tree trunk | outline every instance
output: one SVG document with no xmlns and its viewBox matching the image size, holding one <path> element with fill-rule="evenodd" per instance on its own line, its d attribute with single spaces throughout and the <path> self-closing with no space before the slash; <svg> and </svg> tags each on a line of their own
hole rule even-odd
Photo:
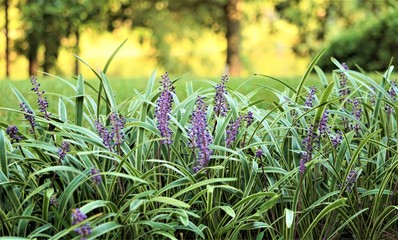
<svg viewBox="0 0 398 240">
<path fill-rule="evenodd" d="M 6 70 L 6 78 L 9 78 L 10 74 L 10 61 L 9 57 L 10 53 L 9 44 L 9 21 L 8 19 L 9 1 L 7 0 L 4 1 L 5 5 L 5 36 L 6 40 L 5 47 L 5 52 Z"/>
<path fill-rule="evenodd" d="M 38 35 L 37 37 L 35 32 L 29 34 L 27 39 L 29 39 L 29 48 L 27 52 L 27 56 L 29 63 L 29 75 L 32 76 L 36 76 L 39 65 L 38 60 L 38 52 L 39 44 Z"/>
<path fill-rule="evenodd" d="M 226 28 L 227 50 L 227 58 L 226 56 L 227 71 L 230 75 L 235 76 L 240 74 L 242 67 L 240 56 L 240 22 L 242 14 L 241 11 L 241 0 L 228 0 L 226 7 L 226 22 L 227 30 Z"/>
</svg>

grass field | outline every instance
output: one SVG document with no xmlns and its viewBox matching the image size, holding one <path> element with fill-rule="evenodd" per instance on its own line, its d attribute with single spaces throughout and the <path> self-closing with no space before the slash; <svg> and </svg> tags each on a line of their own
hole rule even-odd
<svg viewBox="0 0 398 240">
<path fill-rule="evenodd" d="M 287 89 L 283 84 L 269 78 L 256 75 L 246 78 L 230 78 L 228 86 L 231 90 L 236 90 L 245 95 L 253 92 L 253 101 L 263 100 L 259 104 L 259 106 L 268 107 L 272 104 L 272 101 L 277 100 L 276 95 L 272 94 L 274 90 L 283 91 Z M 24 80 L 0 80 L 0 122 L 10 122 L 22 119 L 20 114 L 8 109 L 17 109 L 20 104 L 11 89 L 10 85 L 14 86 L 24 95 L 31 104 L 35 104 L 37 96 L 31 90 L 31 84 L 29 79 Z M 59 95 L 68 96 L 74 96 L 73 89 L 61 80 L 50 76 L 40 79 L 42 89 L 46 91 L 46 95 L 48 99 L 50 112 L 57 112 L 57 103 Z M 146 89 L 147 79 L 143 78 L 116 79 L 110 78 L 111 84 L 116 95 L 116 99 L 119 103 L 129 98 L 136 96 L 136 91 L 142 92 Z M 186 97 L 186 87 L 191 87 L 196 90 L 214 85 L 222 77 L 197 78 L 189 75 L 183 76 L 173 76 L 171 72 L 172 79 L 178 79 L 175 84 L 178 97 Z M 281 78 L 279 80 L 295 88 L 301 79 L 300 75 L 295 77 Z M 312 74 L 308 80 L 308 87 L 313 85 L 322 88 L 322 84 L 316 74 Z M 98 89 L 99 80 L 88 80 L 87 82 Z M 73 84 L 76 84 L 76 80 L 72 77 L 63 79 Z M 329 82 L 333 80 L 330 73 L 327 77 Z M 96 93 L 92 91 L 86 93 L 93 95 Z M 162 73 L 158 72 L 158 80 Z"/>
</svg>

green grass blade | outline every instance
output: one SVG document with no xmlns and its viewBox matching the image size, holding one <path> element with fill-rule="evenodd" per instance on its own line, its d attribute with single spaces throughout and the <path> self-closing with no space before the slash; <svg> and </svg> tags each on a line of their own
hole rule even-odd
<svg viewBox="0 0 398 240">
<path fill-rule="evenodd" d="M 3 130 L 0 130 L 0 166 L 1 170 L 4 174 L 7 179 L 9 176 L 8 164 L 8 160 L 6 152 L 6 148 L 4 132 Z"/>
<path fill-rule="evenodd" d="M 77 82 L 76 93 L 76 101 L 75 105 L 76 111 L 76 125 L 81 126 L 82 126 L 83 114 L 84 93 L 84 78 L 82 74 L 79 74 Z"/>
<path fill-rule="evenodd" d="M 334 210 L 338 208 L 340 208 L 346 205 L 347 198 L 341 198 L 339 199 L 338 199 L 323 209 L 312 221 L 310 225 L 306 230 L 306 231 L 302 237 L 300 238 L 302 239 L 306 239 L 307 236 L 317 224 L 321 219 Z"/>
<path fill-rule="evenodd" d="M 117 107 L 115 96 L 113 91 L 109 80 L 105 74 L 104 72 L 101 72 L 102 85 L 104 88 L 105 93 L 109 102 L 110 108 L 112 112 L 116 113 L 118 112 Z"/>
<path fill-rule="evenodd" d="M 312 71 L 316 64 L 322 56 L 326 49 L 323 49 L 313 58 L 306 70 L 295 92 L 294 102 L 297 102 L 300 96 L 300 94 L 308 77 Z"/>
<path fill-rule="evenodd" d="M 59 98 L 58 105 L 58 113 L 59 117 L 62 122 L 67 122 L 68 118 L 66 106 L 64 101 L 63 98 Z"/>
<path fill-rule="evenodd" d="M 129 39 L 125 39 L 116 49 L 109 58 L 106 63 L 103 70 L 103 73 L 106 74 L 109 67 L 112 61 L 116 55 L 122 47 L 127 41 Z"/>
</svg>

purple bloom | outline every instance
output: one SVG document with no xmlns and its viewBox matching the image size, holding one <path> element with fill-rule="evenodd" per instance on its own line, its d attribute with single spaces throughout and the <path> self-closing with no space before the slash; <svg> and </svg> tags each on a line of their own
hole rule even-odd
<svg viewBox="0 0 398 240">
<path fill-rule="evenodd" d="M 87 219 L 87 217 L 84 213 L 80 211 L 81 210 L 77 208 L 72 210 L 72 225 L 76 225 Z M 82 239 L 86 239 L 84 238 L 87 237 L 91 234 L 91 229 L 89 224 L 85 224 L 73 230 L 78 234 L 82 236 L 81 240 Z"/>
<path fill-rule="evenodd" d="M 110 131 L 97 119 L 95 122 L 95 125 L 98 133 L 102 140 L 102 142 L 106 148 L 107 147 L 110 150 L 112 150 L 112 143 L 113 135 L 114 133 Z"/>
<path fill-rule="evenodd" d="M 313 85 L 310 89 L 310 90 L 306 98 L 304 105 L 308 108 L 312 108 L 313 106 L 313 100 L 315 99 L 316 87 L 314 86 Z"/>
<path fill-rule="evenodd" d="M 328 124 L 329 117 L 328 113 L 329 114 L 328 110 L 325 110 L 322 115 L 321 119 L 319 123 L 319 127 L 320 135 L 325 138 L 330 131 Z"/>
<path fill-rule="evenodd" d="M 198 149 L 198 155 L 196 159 L 196 164 L 193 169 L 195 173 L 207 166 L 210 159 L 210 155 L 212 154 L 212 150 L 209 149 L 209 145 L 214 141 L 207 127 L 207 120 L 206 115 L 207 107 L 199 95 L 196 101 L 196 109 L 192 112 L 191 126 L 189 130 L 188 135 L 190 139 L 189 145 L 191 148 Z"/>
<path fill-rule="evenodd" d="M 21 110 L 24 112 L 24 116 L 26 120 L 28 120 L 31 126 L 30 132 L 33 133 L 34 133 L 34 131 L 36 124 L 34 117 L 34 112 L 27 108 L 27 107 L 25 103 L 23 102 L 21 102 L 20 105 Z"/>
<path fill-rule="evenodd" d="M 262 149 L 258 149 L 256 152 L 256 157 L 260 159 L 262 158 L 263 153 Z"/>
<path fill-rule="evenodd" d="M 215 102 L 214 109 L 216 116 L 225 116 L 229 109 L 227 100 L 225 96 L 228 93 L 225 87 L 227 80 L 228 82 L 228 77 L 229 76 L 226 75 L 222 76 L 221 83 L 216 85 L 216 88 L 215 86 L 216 91 L 215 98 L 214 97 Z"/>
<path fill-rule="evenodd" d="M 331 141 L 333 146 L 336 147 L 339 145 L 340 145 L 341 142 L 343 138 L 342 132 L 341 131 L 337 131 L 335 135 L 336 136 L 331 137 Z"/>
<path fill-rule="evenodd" d="M 227 148 L 231 147 L 234 142 L 239 131 L 239 128 L 241 124 L 242 118 L 240 115 L 234 122 L 228 124 L 226 131 L 226 146 Z"/>
<path fill-rule="evenodd" d="M 245 120 L 247 124 L 246 126 L 248 127 L 252 124 L 254 120 L 253 113 L 250 111 L 248 111 L 247 115 L 244 116 L 244 120 Z"/>
<path fill-rule="evenodd" d="M 70 151 L 70 146 L 69 142 L 62 142 L 61 146 L 58 150 L 59 161 L 61 161 L 65 158 L 66 154 L 66 153 Z"/>
<path fill-rule="evenodd" d="M 48 102 L 44 96 L 43 98 L 44 91 L 39 91 L 40 83 L 37 82 L 37 78 L 33 76 L 31 76 L 31 82 L 33 86 L 34 87 L 30 90 L 34 91 L 37 94 L 38 98 L 37 102 L 38 102 L 40 112 L 42 112 L 43 113 L 45 118 L 48 120 L 50 115 L 47 111 L 48 106 Z"/>
<path fill-rule="evenodd" d="M 121 117 L 116 113 L 114 113 L 112 112 L 109 118 L 112 125 L 112 131 L 114 138 L 114 145 L 121 145 L 124 141 L 124 131 L 125 119 L 123 116 Z"/>
<path fill-rule="evenodd" d="M 6 130 L 6 134 L 8 134 L 12 140 L 10 141 L 13 142 L 18 142 L 23 139 L 22 138 L 22 137 L 18 135 L 18 128 L 14 125 L 10 125 L 12 126 L 8 126 Z"/>
<path fill-rule="evenodd" d="M 173 99 L 174 88 L 172 87 L 172 83 L 169 78 L 167 72 L 161 76 L 162 79 L 161 84 L 163 89 L 157 101 L 157 104 L 155 112 L 155 116 L 157 119 L 157 127 L 159 130 L 162 138 L 165 138 L 160 142 L 163 144 L 172 144 L 173 142 L 171 138 L 172 136 L 172 131 L 169 126 L 170 115 L 172 107 Z"/>
<path fill-rule="evenodd" d="M 50 200 L 50 204 L 56 207 L 60 206 L 59 205 L 58 199 L 57 198 L 57 194 L 55 194 L 51 196 Z"/>
<path fill-rule="evenodd" d="M 362 112 L 361 103 L 357 98 L 353 98 L 353 99 L 349 101 L 353 104 L 352 109 L 352 114 L 355 118 L 356 120 L 361 121 Z M 360 127 L 358 123 L 354 124 L 356 125 L 351 125 L 351 129 L 355 130 L 357 133 L 360 129 Z"/>
<path fill-rule="evenodd" d="M 92 181 L 97 185 L 99 185 L 100 184 L 102 180 L 101 175 L 95 175 L 98 174 L 100 171 L 95 167 L 93 167 L 90 171 L 90 175 L 94 175 L 96 176 L 92 176 Z"/>
<path fill-rule="evenodd" d="M 350 90 L 347 86 L 347 77 L 345 73 L 340 73 L 340 88 L 339 93 L 342 98 L 344 98 L 348 95 L 350 94 Z M 342 63 L 342 65 L 345 70 L 349 70 L 348 66 L 344 63 Z"/>
<path fill-rule="evenodd" d="M 346 190 L 347 192 L 351 192 L 352 189 L 357 179 L 357 172 L 356 174 L 355 170 L 351 170 L 347 177 L 345 181 L 346 186 Z"/>
<path fill-rule="evenodd" d="M 312 160 L 313 146 L 317 136 L 315 132 L 314 131 L 314 126 L 312 125 L 310 125 L 307 130 L 307 134 L 303 141 L 303 143 L 305 150 L 302 154 L 301 157 L 299 170 L 301 174 L 304 174 L 305 168 L 305 163 L 306 163 Z"/>
<path fill-rule="evenodd" d="M 370 86 L 370 88 L 373 90 L 368 93 L 368 98 L 372 106 L 375 106 L 376 102 L 376 98 L 375 93 L 376 90 L 374 86 Z"/>
<path fill-rule="evenodd" d="M 397 95 L 396 90 L 395 90 L 397 87 L 396 80 L 392 80 L 390 83 L 390 88 L 387 92 L 393 101 L 396 101 Z M 385 106 L 385 110 L 388 115 L 389 115 L 394 112 L 394 109 L 390 104 L 386 103 Z"/>
</svg>

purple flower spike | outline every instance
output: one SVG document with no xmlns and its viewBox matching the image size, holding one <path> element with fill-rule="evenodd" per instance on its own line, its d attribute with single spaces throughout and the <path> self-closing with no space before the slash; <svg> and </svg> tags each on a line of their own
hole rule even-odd
<svg viewBox="0 0 398 240">
<path fill-rule="evenodd" d="M 343 138 L 342 132 L 341 131 L 337 131 L 339 132 L 336 132 L 335 136 L 331 138 L 331 141 L 334 147 L 336 147 L 340 145 Z"/>
<path fill-rule="evenodd" d="M 248 127 L 252 124 L 254 120 L 253 113 L 250 111 L 249 110 L 247 114 L 244 118 L 244 120 L 245 120 L 247 124 L 246 126 Z"/>
<path fill-rule="evenodd" d="M 225 87 L 225 86 L 228 80 L 228 76 L 227 75 L 223 75 L 225 76 L 222 76 L 221 83 L 216 85 L 215 90 L 216 88 L 216 92 L 214 100 L 215 100 L 214 111 L 217 117 L 220 116 L 220 115 L 225 117 L 229 109 L 227 100 L 225 95 L 229 93 L 227 91 Z"/>
<path fill-rule="evenodd" d="M 330 131 L 328 124 L 329 117 L 328 113 L 329 114 L 328 110 L 325 110 L 322 115 L 321 119 L 319 123 L 319 128 L 320 134 L 322 137 L 326 137 Z"/>
<path fill-rule="evenodd" d="M 69 153 L 70 149 L 70 145 L 69 142 L 62 142 L 61 146 L 58 150 L 59 161 L 60 160 L 61 162 L 65 157 L 68 151 Z"/>
<path fill-rule="evenodd" d="M 356 120 L 361 121 L 362 112 L 361 103 L 357 98 L 353 98 L 353 99 L 349 101 L 353 104 L 352 109 L 352 114 L 355 118 Z M 360 125 L 356 123 L 355 125 L 351 125 L 351 129 L 355 130 L 357 133 L 360 129 Z"/>
<path fill-rule="evenodd" d="M 123 116 L 121 117 L 116 113 L 111 113 L 110 118 L 109 116 L 112 126 L 112 133 L 114 133 L 110 135 L 114 136 L 114 145 L 121 145 L 124 141 L 124 131 L 125 119 Z"/>
<path fill-rule="evenodd" d="M 99 185 L 102 181 L 101 175 L 98 175 L 95 174 L 98 174 L 100 171 L 95 167 L 93 167 L 90 171 L 90 175 L 94 175 L 97 176 L 92 176 L 92 182 L 93 180 L 94 184 Z"/>
<path fill-rule="evenodd" d="M 312 125 L 311 124 L 308 128 L 306 137 L 304 138 L 303 143 L 305 150 L 306 151 L 302 153 L 301 157 L 299 170 L 301 174 L 304 174 L 305 170 L 305 163 L 306 163 L 312 160 L 313 146 L 317 136 L 315 132 L 314 131 L 314 126 Z"/>
<path fill-rule="evenodd" d="M 173 101 L 173 97 L 174 89 L 170 80 L 167 72 L 161 76 L 162 80 L 161 81 L 162 91 L 157 101 L 157 104 L 155 112 L 155 116 L 157 119 L 157 127 L 159 130 L 162 138 L 165 138 L 160 142 L 163 144 L 169 144 L 169 145 L 173 143 L 172 139 L 172 131 L 169 126 L 170 115 L 172 107 Z"/>
<path fill-rule="evenodd" d="M 84 213 L 80 211 L 81 210 L 77 208 L 72 210 L 72 225 L 76 225 L 87 219 L 87 217 Z M 80 239 L 87 239 L 84 237 L 88 237 L 92 232 L 92 231 L 89 224 L 86 224 L 74 229 L 74 233 L 75 232 L 83 237 Z"/>
<path fill-rule="evenodd" d="M 33 133 L 34 133 L 34 131 L 36 124 L 34 117 L 34 115 L 33 111 L 29 110 L 24 102 L 21 102 L 20 105 L 21 110 L 24 112 L 24 116 L 26 120 L 28 120 L 31 126 L 30 132 Z"/>
<path fill-rule="evenodd" d="M 8 134 L 12 140 L 10 141 L 13 142 L 18 142 L 22 140 L 22 137 L 18 135 L 18 128 L 14 125 L 10 125 L 12 126 L 8 126 L 6 130 L 6 134 Z"/>
<path fill-rule="evenodd" d="M 256 157 L 260 159 L 261 159 L 263 154 L 263 150 L 262 149 L 258 149 L 256 152 Z"/>
<path fill-rule="evenodd" d="M 357 172 L 356 174 L 355 170 L 351 170 L 347 177 L 345 182 L 346 186 L 346 190 L 347 192 L 351 192 L 354 185 L 357 179 Z"/>
<path fill-rule="evenodd" d="M 191 126 L 189 130 L 188 135 L 190 139 L 189 146 L 194 149 L 198 149 L 198 155 L 196 159 L 196 164 L 193 168 L 194 172 L 198 172 L 199 171 L 207 166 L 211 155 L 213 151 L 209 149 L 209 145 L 214 141 L 207 127 L 207 120 L 206 115 L 207 107 L 199 95 L 196 101 L 196 109 L 192 112 Z"/>
<path fill-rule="evenodd" d="M 33 87 L 31 90 L 35 92 L 37 94 L 38 98 L 37 102 L 38 102 L 40 112 L 42 112 L 43 113 L 45 118 L 48 120 L 50 119 L 50 115 L 47 111 L 48 106 L 48 102 L 44 96 L 43 98 L 43 96 L 45 92 L 39 90 L 40 85 L 37 81 L 37 78 L 33 76 L 31 76 L 31 82 L 33 86 Z"/>
<path fill-rule="evenodd" d="M 237 134 L 238 134 L 240 125 L 241 125 L 242 118 L 241 116 L 237 118 L 233 123 L 229 123 L 226 130 L 226 146 L 227 148 L 231 147 L 235 140 L 236 140 Z"/>
<path fill-rule="evenodd" d="M 350 94 L 350 90 L 347 86 L 347 77 L 345 73 L 340 73 L 340 88 L 339 93 L 342 98 L 344 98 Z M 349 70 L 349 69 L 346 63 L 342 63 L 342 65 L 345 70 Z"/>
<path fill-rule="evenodd" d="M 396 101 L 397 95 L 396 91 L 397 87 L 396 80 L 392 80 L 390 83 L 390 88 L 387 92 L 393 101 Z M 394 111 L 394 107 L 387 103 L 385 105 L 385 110 L 388 115 L 391 115 Z"/>
<path fill-rule="evenodd" d="M 313 85 L 310 89 L 305 101 L 304 105 L 308 108 L 312 108 L 313 106 L 313 100 L 315 99 L 316 87 L 314 86 Z"/>
<path fill-rule="evenodd" d="M 112 146 L 113 132 L 108 131 L 102 123 L 97 119 L 95 122 L 95 125 L 98 133 L 102 140 L 102 142 L 106 148 L 107 147 L 110 150 L 112 150 Z"/>
</svg>

